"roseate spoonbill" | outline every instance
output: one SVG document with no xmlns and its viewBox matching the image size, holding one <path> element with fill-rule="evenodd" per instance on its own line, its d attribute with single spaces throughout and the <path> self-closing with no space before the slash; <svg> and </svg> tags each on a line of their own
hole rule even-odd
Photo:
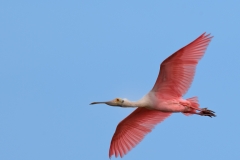
<svg viewBox="0 0 240 160">
<path fill-rule="evenodd" d="M 199 37 L 164 60 L 160 66 L 160 69 L 158 77 L 151 91 L 145 95 L 142 99 L 134 102 L 126 99 L 117 98 L 113 100 L 104 102 L 94 102 L 90 104 L 98 104 L 103 103 L 112 106 L 118 106 L 124 108 L 132 107 L 137 108 L 132 113 L 119 123 L 113 136 L 111 142 L 109 152 L 109 158 L 113 155 L 122 157 L 141 141 L 147 133 L 151 132 L 155 125 L 161 122 L 173 113 L 180 112 L 187 116 L 195 114 L 203 116 L 207 116 L 211 117 L 215 116 L 214 112 L 205 108 L 199 108 L 198 99 L 195 97 L 184 99 L 182 97 L 188 90 L 193 80 L 195 72 L 196 66 L 203 55 L 212 37 L 208 34 L 204 33 Z"/>
</svg>

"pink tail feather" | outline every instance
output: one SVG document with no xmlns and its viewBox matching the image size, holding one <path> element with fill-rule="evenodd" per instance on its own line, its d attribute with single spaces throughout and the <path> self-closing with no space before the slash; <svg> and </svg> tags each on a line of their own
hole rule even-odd
<svg viewBox="0 0 240 160">
<path fill-rule="evenodd" d="M 200 109 L 199 108 L 198 98 L 196 97 L 192 97 L 187 99 L 186 100 L 190 102 L 190 106 L 193 108 L 195 109 L 192 109 L 190 112 L 186 113 L 182 113 L 187 116 L 194 114 L 195 112 L 196 114 L 196 109 Z"/>
</svg>

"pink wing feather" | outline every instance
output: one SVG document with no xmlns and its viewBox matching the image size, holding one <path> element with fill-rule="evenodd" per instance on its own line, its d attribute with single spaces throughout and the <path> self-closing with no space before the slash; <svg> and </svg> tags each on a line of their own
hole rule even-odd
<svg viewBox="0 0 240 160">
<path fill-rule="evenodd" d="M 171 114 L 172 113 L 167 113 L 159 111 L 146 109 L 147 108 L 138 108 L 135 110 L 127 117 L 119 123 L 114 134 L 112 138 L 110 147 L 109 152 L 110 159 L 112 155 L 115 155 L 115 157 L 119 157 L 118 156 L 122 157 L 140 142 L 144 137 L 147 133 L 151 132 L 155 125 L 161 122 Z"/>
<path fill-rule="evenodd" d="M 210 34 L 206 34 L 204 33 L 192 42 L 179 50 L 173 54 L 163 61 L 160 67 L 160 71 L 158 77 L 154 86 L 152 90 L 154 92 L 156 92 L 157 97 L 165 99 L 177 97 L 181 97 L 186 93 L 190 86 L 193 80 L 195 72 L 196 66 L 198 62 L 202 57 L 203 56 L 208 45 L 211 40 Z"/>
</svg>

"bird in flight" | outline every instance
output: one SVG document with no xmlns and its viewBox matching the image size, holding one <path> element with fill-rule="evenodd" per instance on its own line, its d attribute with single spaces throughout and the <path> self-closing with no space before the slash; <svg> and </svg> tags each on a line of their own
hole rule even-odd
<svg viewBox="0 0 240 160">
<path fill-rule="evenodd" d="M 197 115 L 204 116 L 215 117 L 215 112 L 205 108 L 200 108 L 197 97 L 185 99 L 182 97 L 188 90 L 193 80 L 195 72 L 196 66 L 204 54 L 206 49 L 212 38 L 209 34 L 204 33 L 196 39 L 184 47 L 175 52 L 161 63 L 158 77 L 151 91 L 138 101 L 131 101 L 126 99 L 118 98 L 110 101 L 100 102 L 93 102 L 90 104 L 106 104 L 112 106 L 116 106 L 124 108 L 132 107 L 136 108 L 133 112 L 119 123 L 113 136 L 111 142 L 109 152 L 109 158 L 114 155 L 122 157 L 126 154 L 142 140 L 146 134 L 148 134 L 154 127 L 156 125 L 161 122 L 172 114 L 180 112 L 187 116 L 195 114 Z"/>
</svg>

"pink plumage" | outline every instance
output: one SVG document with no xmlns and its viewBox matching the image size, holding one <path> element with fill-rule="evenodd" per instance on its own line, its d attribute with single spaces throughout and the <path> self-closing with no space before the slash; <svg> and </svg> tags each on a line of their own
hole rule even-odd
<svg viewBox="0 0 240 160">
<path fill-rule="evenodd" d="M 127 117 L 119 123 L 114 134 L 111 142 L 111 146 L 109 152 L 109 156 L 110 158 L 113 154 L 117 157 L 119 155 L 122 157 L 142 140 L 147 133 L 151 132 L 151 131 L 155 125 L 161 122 L 171 114 L 172 113 L 166 113 L 154 110 L 150 110 L 145 108 L 138 108 L 134 111 Z"/>
<path fill-rule="evenodd" d="M 159 75 L 153 88 L 152 91 L 156 92 L 159 98 L 163 97 L 164 99 L 169 98 L 176 97 L 180 97 L 186 93 L 190 86 L 193 80 L 195 72 L 195 69 L 198 62 L 202 57 L 212 37 L 208 34 L 207 35 L 204 33 L 195 40 L 189 44 L 177 51 L 173 54 L 163 61 L 160 67 Z"/>
<path fill-rule="evenodd" d="M 119 123 L 113 136 L 111 142 L 109 152 L 109 158 L 113 155 L 122 157 L 126 154 L 142 140 L 146 134 L 148 134 L 155 126 L 173 113 L 180 112 L 188 116 L 189 115 L 197 114 L 197 115 L 213 117 L 215 116 L 214 112 L 205 108 L 199 108 L 199 105 L 197 97 L 188 98 L 186 100 L 182 98 L 189 88 L 193 80 L 195 72 L 196 66 L 198 62 L 203 56 L 208 45 L 212 38 L 209 34 L 204 33 L 196 39 L 170 56 L 161 63 L 158 77 L 152 90 L 141 99 L 135 102 L 130 101 L 126 99 L 117 98 L 111 101 L 103 102 L 94 102 L 90 104 L 104 103 L 111 106 L 119 106 L 124 108 L 129 107 L 133 107 L 137 108 L 127 117 Z"/>
</svg>

